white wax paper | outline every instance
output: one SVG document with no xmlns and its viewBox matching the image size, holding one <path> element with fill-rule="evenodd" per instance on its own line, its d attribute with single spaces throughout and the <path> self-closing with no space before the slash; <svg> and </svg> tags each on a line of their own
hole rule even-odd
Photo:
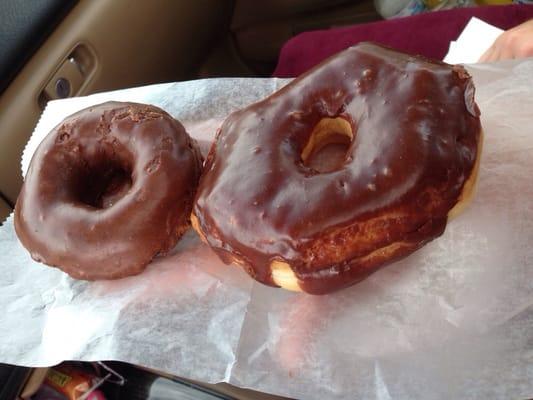
<svg viewBox="0 0 533 400">
<path fill-rule="evenodd" d="M 485 137 L 477 194 L 466 212 L 448 224 L 445 234 L 406 259 L 380 271 L 358 285 L 331 295 L 317 297 L 266 287 L 252 281 L 237 267 L 224 265 L 191 231 L 170 256 L 156 259 L 142 275 L 116 281 L 90 282 L 74 281 L 61 272 L 32 261 L 15 236 L 11 216 L 0 231 L 0 362 L 36 366 L 50 365 L 65 359 L 88 360 L 121 360 L 208 382 L 225 382 L 277 394 L 306 399 L 440 399 L 463 398 L 482 399 L 529 398 L 533 394 L 533 116 L 533 60 L 468 67 L 475 78 Z M 221 120 L 231 111 L 264 97 L 283 85 L 284 81 L 269 79 L 215 79 L 155 86 L 54 102 L 47 107 L 25 152 L 22 169 L 26 170 L 31 153 L 43 136 L 64 117 L 83 107 L 109 99 L 145 102 L 160 106 L 182 121 L 206 150 Z"/>
<path fill-rule="evenodd" d="M 450 42 L 449 50 L 443 61 L 451 64 L 462 63 L 476 63 L 479 59 L 491 46 L 500 34 L 505 31 L 492 25 L 473 16 L 467 24 L 459 36 L 455 41 Z"/>
</svg>

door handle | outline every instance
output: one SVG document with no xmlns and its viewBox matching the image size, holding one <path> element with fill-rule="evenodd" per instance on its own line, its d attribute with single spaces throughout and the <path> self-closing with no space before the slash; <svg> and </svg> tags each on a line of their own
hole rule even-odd
<svg viewBox="0 0 533 400">
<path fill-rule="evenodd" d="M 45 107 L 47 102 L 51 100 L 65 98 L 79 95 L 89 82 L 94 74 L 96 67 L 96 57 L 94 52 L 85 44 L 78 44 L 60 64 L 56 71 L 48 81 L 41 92 L 38 99 L 41 110 Z"/>
</svg>

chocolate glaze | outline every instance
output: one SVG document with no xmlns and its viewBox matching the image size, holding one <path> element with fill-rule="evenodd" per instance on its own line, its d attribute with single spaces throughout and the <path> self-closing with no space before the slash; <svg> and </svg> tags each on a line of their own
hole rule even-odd
<svg viewBox="0 0 533 400">
<path fill-rule="evenodd" d="M 76 278 L 93 280 L 118 278 L 141 272 L 153 257 L 172 248 L 187 227 L 195 191 L 201 172 L 202 160 L 198 149 L 181 124 L 159 108 L 143 104 L 109 102 L 83 110 L 67 118 L 49 133 L 34 154 L 15 208 L 15 226 L 18 237 L 36 261 L 58 267 Z"/>
<path fill-rule="evenodd" d="M 265 100 L 232 114 L 224 123 L 208 157 L 193 211 L 208 242 L 224 260 L 241 262 L 253 277 L 266 284 L 273 285 L 270 269 L 272 259 L 289 263 L 304 290 L 311 293 L 325 293 L 356 283 L 386 263 L 405 256 L 444 232 L 449 210 L 456 204 L 476 160 L 480 130 L 479 111 L 474 101 L 472 80 L 464 68 L 407 55 L 369 43 L 363 43 L 344 51 L 322 63 Z M 341 167 L 327 173 L 320 173 L 304 165 L 299 156 L 314 127 L 324 117 L 347 119 L 355 135 Z"/>
</svg>

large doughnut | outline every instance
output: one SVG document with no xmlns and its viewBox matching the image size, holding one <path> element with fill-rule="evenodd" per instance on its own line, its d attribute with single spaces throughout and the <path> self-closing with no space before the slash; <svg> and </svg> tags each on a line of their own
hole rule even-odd
<svg viewBox="0 0 533 400">
<path fill-rule="evenodd" d="M 407 55 L 369 43 L 364 43 L 348 49 L 327 60 L 264 100 L 229 116 L 223 124 L 207 159 L 193 211 L 192 225 L 224 261 L 242 265 L 251 276 L 262 283 L 317 294 L 327 293 L 353 284 L 363 279 L 383 265 L 406 256 L 443 233 L 450 213 L 455 213 L 471 195 L 480 153 L 481 129 L 472 80 L 464 68 Z M 341 151 L 318 166 L 312 161 L 327 149 L 330 142 L 337 142 Z"/>
<path fill-rule="evenodd" d="M 34 154 L 15 208 L 15 226 L 18 237 L 35 260 L 59 268 L 75 278 L 89 280 L 118 278 L 140 273 L 155 255 L 163 254 L 172 248 L 190 224 L 189 217 L 203 161 L 195 143 L 188 135 L 181 124 L 164 111 L 154 106 L 131 103 L 109 102 L 83 110 L 68 117 L 48 134 Z"/>
</svg>

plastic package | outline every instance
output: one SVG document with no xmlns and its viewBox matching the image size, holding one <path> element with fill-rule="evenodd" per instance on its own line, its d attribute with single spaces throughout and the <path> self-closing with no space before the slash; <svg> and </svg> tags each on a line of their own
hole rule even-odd
<svg viewBox="0 0 533 400">
<path fill-rule="evenodd" d="M 32 398 L 32 400 L 105 400 L 105 397 L 101 391 L 94 389 L 102 384 L 104 379 L 81 369 L 67 365 L 60 365 L 49 369 L 42 386 L 36 394 Z"/>
</svg>

